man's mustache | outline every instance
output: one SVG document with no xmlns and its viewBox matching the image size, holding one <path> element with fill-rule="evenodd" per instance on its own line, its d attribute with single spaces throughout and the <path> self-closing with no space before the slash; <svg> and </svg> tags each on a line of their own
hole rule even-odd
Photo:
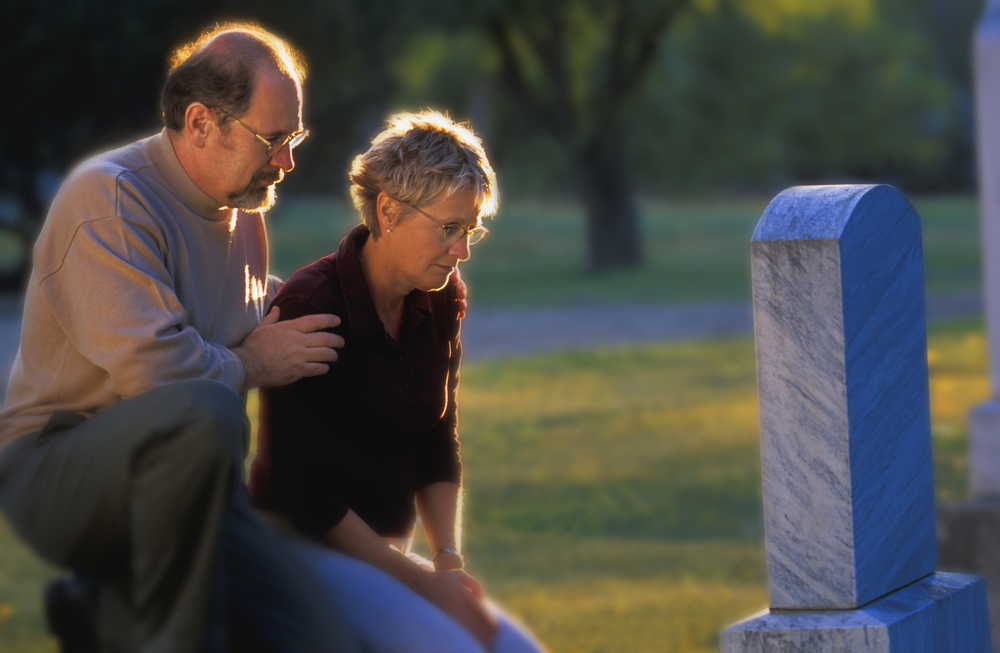
<svg viewBox="0 0 1000 653">
<path fill-rule="evenodd" d="M 274 172 L 266 170 L 262 170 L 255 174 L 250 184 L 254 186 L 262 182 L 267 182 L 269 186 L 274 183 L 279 183 L 283 180 L 284 174 L 283 170 L 278 170 Z"/>
</svg>

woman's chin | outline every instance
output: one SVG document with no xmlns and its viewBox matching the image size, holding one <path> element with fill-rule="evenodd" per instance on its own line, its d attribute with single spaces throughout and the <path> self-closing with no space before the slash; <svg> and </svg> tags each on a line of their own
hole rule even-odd
<svg viewBox="0 0 1000 653">
<path fill-rule="evenodd" d="M 440 290 L 446 286 L 454 270 L 452 267 L 438 266 L 434 266 L 429 274 L 425 277 L 426 291 L 433 291 Z"/>
</svg>

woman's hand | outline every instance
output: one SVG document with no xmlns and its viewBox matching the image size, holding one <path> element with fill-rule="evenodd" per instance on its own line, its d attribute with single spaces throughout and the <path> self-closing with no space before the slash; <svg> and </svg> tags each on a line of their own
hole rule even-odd
<svg viewBox="0 0 1000 653">
<path fill-rule="evenodd" d="M 490 649 L 499 627 L 495 617 L 486 607 L 482 599 L 481 584 L 462 570 L 428 572 L 418 591 L 421 595 L 457 621 L 468 630 L 481 642 L 486 649 Z"/>
<path fill-rule="evenodd" d="M 456 265 L 453 275 L 456 281 L 456 300 L 459 304 L 458 317 L 460 319 L 464 318 L 466 310 L 468 306 L 468 288 L 461 276 L 458 268 Z"/>
<path fill-rule="evenodd" d="M 352 511 L 348 511 L 344 518 L 327 532 L 324 539 L 330 547 L 374 566 L 392 575 L 457 621 L 489 650 L 497 632 L 498 624 L 493 614 L 485 606 L 481 584 L 462 570 L 435 571 L 433 563 L 418 556 L 408 556 L 393 548 Z"/>
</svg>

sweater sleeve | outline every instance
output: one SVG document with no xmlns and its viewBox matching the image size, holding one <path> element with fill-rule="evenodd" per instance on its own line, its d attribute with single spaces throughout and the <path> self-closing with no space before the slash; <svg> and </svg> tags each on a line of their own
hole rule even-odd
<svg viewBox="0 0 1000 653">
<path fill-rule="evenodd" d="M 204 341 L 197 330 L 186 324 L 185 310 L 177 296 L 154 234 L 118 216 L 111 216 L 86 222 L 78 227 L 61 259 L 38 280 L 42 296 L 69 340 L 89 362 L 107 372 L 106 390 L 125 398 L 184 379 L 207 378 L 220 380 L 240 392 L 244 382 L 244 371 L 238 358 L 228 348 Z"/>
<path fill-rule="evenodd" d="M 450 284 L 445 292 L 448 311 L 450 346 L 449 370 L 447 386 L 447 404 L 444 416 L 431 430 L 418 440 L 416 450 L 416 480 L 418 488 L 438 482 L 450 482 L 462 485 L 462 468 L 458 430 L 458 393 L 462 352 L 460 333 L 461 320 L 458 316 L 458 304 L 455 294 L 454 284 Z"/>
<path fill-rule="evenodd" d="M 282 279 L 274 275 L 267 275 L 266 296 L 267 304 L 269 307 L 271 302 L 272 302 L 284 283 Z"/>
</svg>

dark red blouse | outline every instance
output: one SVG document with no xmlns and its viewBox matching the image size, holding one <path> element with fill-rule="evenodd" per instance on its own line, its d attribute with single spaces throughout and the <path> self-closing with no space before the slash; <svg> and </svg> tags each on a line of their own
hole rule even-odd
<svg viewBox="0 0 1000 653">
<path fill-rule="evenodd" d="M 457 429 L 457 395 L 461 349 L 454 282 L 437 292 L 414 291 L 405 298 L 403 322 L 399 343 L 387 334 L 372 302 L 358 255 L 370 235 L 366 227 L 358 225 L 341 242 L 337 252 L 293 273 L 271 304 L 279 307 L 282 321 L 309 314 L 328 313 L 340 316 L 342 323 L 331 331 L 343 336 L 346 344 L 326 375 L 303 379 L 286 387 L 261 389 L 261 417 L 256 457 L 251 466 L 250 488 L 257 505 L 287 516 L 303 532 L 317 537 L 338 523 L 350 508 L 382 536 L 406 536 L 415 522 L 415 490 L 435 482 L 462 482 Z"/>
</svg>

